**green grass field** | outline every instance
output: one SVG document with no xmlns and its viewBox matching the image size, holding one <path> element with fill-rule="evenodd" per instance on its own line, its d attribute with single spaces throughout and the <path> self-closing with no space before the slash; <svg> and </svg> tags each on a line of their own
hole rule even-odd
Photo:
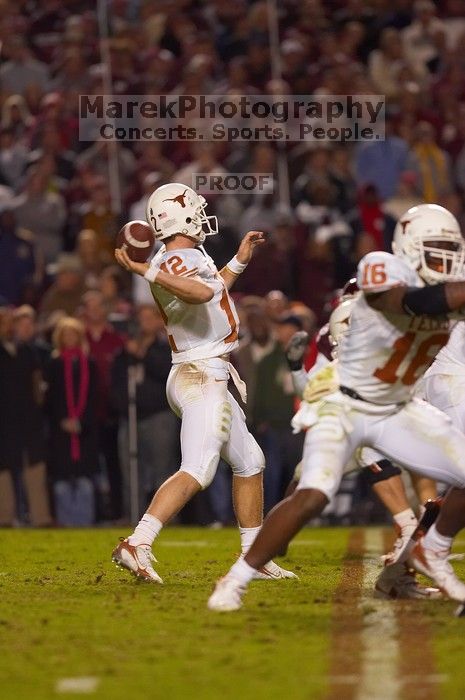
<svg viewBox="0 0 465 700">
<path fill-rule="evenodd" d="M 301 581 L 254 582 L 247 595 L 244 609 L 237 613 L 219 615 L 206 610 L 205 604 L 215 578 L 226 571 L 239 547 L 235 530 L 215 531 L 191 528 L 174 528 L 165 530 L 156 549 L 164 587 L 137 582 L 110 562 L 110 553 L 121 532 L 116 530 L 50 531 L 2 531 L 0 539 L 0 697 L 4 700 L 47 700 L 67 693 L 58 692 L 61 679 L 93 677 L 97 685 L 88 696 L 111 700 L 141 698 L 252 699 L 362 697 L 363 670 L 344 678 L 362 638 L 360 622 L 373 611 L 370 599 L 357 599 L 356 583 L 351 584 L 350 565 L 359 566 L 363 552 L 346 557 L 350 529 L 306 529 L 295 541 L 284 563 L 298 573 Z M 451 617 L 454 605 L 448 602 L 386 603 L 395 610 L 401 655 L 394 661 L 401 677 L 395 696 L 385 694 L 381 670 L 379 692 L 373 700 L 394 697 L 465 699 L 465 672 L 463 662 L 465 620 Z M 427 694 L 412 694 L 416 676 L 427 674 Z M 426 643 L 431 655 L 424 669 L 425 658 L 417 649 Z M 417 647 L 405 671 L 409 652 L 405 645 L 406 633 L 408 646 Z M 337 692 L 339 682 L 349 683 L 349 690 Z M 465 564 L 456 564 L 465 576 Z M 347 669 L 343 660 L 347 648 Z"/>
</svg>

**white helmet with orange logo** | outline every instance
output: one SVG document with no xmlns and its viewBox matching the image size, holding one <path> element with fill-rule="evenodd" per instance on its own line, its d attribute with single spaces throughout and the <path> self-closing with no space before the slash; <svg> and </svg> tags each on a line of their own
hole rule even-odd
<svg viewBox="0 0 465 700">
<path fill-rule="evenodd" d="M 179 183 L 170 183 L 157 188 L 148 199 L 146 214 L 147 221 L 154 230 L 156 239 L 161 241 L 177 234 L 182 234 L 195 240 L 197 244 L 203 243 L 206 236 L 218 233 L 218 224 L 216 216 L 207 216 L 205 212 L 206 200 L 191 188 Z"/>
<path fill-rule="evenodd" d="M 465 244 L 457 220 L 452 213 L 443 207 L 435 204 L 422 204 L 411 208 L 399 219 L 395 229 L 392 248 L 395 255 L 405 260 L 419 275 L 425 283 L 429 285 L 463 278 L 463 270 L 465 255 Z"/>
</svg>

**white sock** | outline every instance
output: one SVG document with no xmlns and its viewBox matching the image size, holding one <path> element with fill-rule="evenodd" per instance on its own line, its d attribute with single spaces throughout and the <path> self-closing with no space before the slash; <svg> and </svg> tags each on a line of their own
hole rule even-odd
<svg viewBox="0 0 465 700">
<path fill-rule="evenodd" d="M 145 513 L 136 527 L 132 535 L 128 537 L 129 544 L 134 545 L 147 544 L 151 546 L 153 542 L 160 532 L 164 524 L 157 518 L 147 513 Z"/>
<path fill-rule="evenodd" d="M 424 538 L 423 544 L 425 548 L 430 549 L 436 552 L 441 552 L 445 551 L 449 552 L 452 544 L 453 538 L 442 535 L 437 531 L 435 523 L 433 524 L 428 531 Z"/>
<path fill-rule="evenodd" d="M 247 585 L 254 577 L 256 573 L 256 569 L 247 564 L 241 556 L 231 568 L 229 574 L 239 581 L 241 585 Z"/>
<path fill-rule="evenodd" d="M 394 521 L 399 527 L 403 536 L 409 536 L 413 533 L 417 526 L 418 522 L 414 512 L 411 508 L 408 508 L 403 511 L 393 516 Z"/>
<path fill-rule="evenodd" d="M 247 554 L 257 535 L 261 528 L 261 525 L 256 527 L 248 528 L 239 527 L 240 536 L 241 540 L 241 545 L 242 555 Z"/>
</svg>

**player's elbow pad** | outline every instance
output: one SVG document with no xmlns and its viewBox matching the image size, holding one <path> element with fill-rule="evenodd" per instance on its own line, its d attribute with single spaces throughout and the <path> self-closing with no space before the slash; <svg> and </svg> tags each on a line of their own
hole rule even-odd
<svg viewBox="0 0 465 700">
<path fill-rule="evenodd" d="M 421 288 L 409 289 L 405 294 L 402 301 L 403 308 L 408 314 L 418 316 L 422 315 L 435 316 L 446 314 L 451 310 L 447 301 L 445 287 L 445 283 L 434 285 Z"/>
</svg>

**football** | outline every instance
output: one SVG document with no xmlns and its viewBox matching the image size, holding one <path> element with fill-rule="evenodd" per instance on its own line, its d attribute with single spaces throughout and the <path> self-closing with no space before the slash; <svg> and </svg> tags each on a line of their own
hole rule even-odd
<svg viewBox="0 0 465 700">
<path fill-rule="evenodd" d="M 153 230 L 151 226 L 145 222 L 140 220 L 135 220 L 127 223 L 122 227 L 117 236 L 116 243 L 117 248 L 125 248 L 131 260 L 135 262 L 146 262 L 152 252 L 155 242 L 155 238 Z"/>
</svg>

